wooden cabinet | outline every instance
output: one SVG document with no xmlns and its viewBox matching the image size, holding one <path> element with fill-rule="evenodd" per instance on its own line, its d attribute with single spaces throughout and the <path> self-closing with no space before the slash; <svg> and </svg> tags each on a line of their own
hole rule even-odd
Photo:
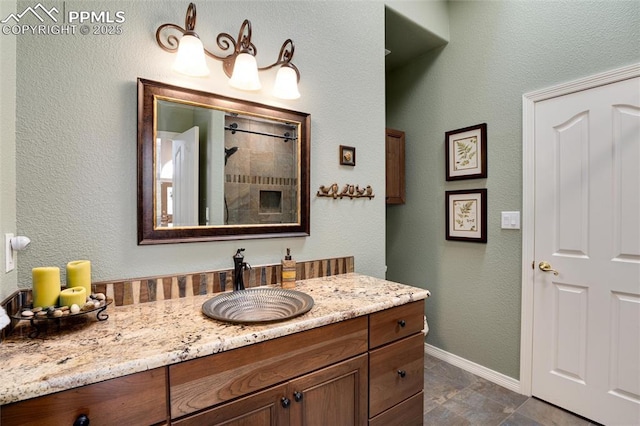
<svg viewBox="0 0 640 426">
<path fill-rule="evenodd" d="M 386 203 L 391 205 L 396 204 L 405 204 L 405 134 L 403 131 L 387 128 L 386 133 Z"/>
<path fill-rule="evenodd" d="M 424 392 L 422 391 L 402 402 L 390 409 L 375 417 L 369 421 L 369 426 L 388 426 L 392 425 L 413 426 L 423 425 L 423 414 Z"/>
<path fill-rule="evenodd" d="M 156 369 L 44 396 L 2 406 L 0 422 L 3 426 L 18 425 L 72 425 L 82 415 L 86 415 L 92 426 L 107 425 L 161 424 L 167 422 L 168 418 L 166 391 L 166 368 Z"/>
<path fill-rule="evenodd" d="M 423 358 L 423 336 L 420 332 L 423 325 L 424 300 L 351 319 L 240 348 L 156 369 L 3 406 L 0 411 L 0 425 L 72 424 L 82 414 L 87 415 L 92 425 L 144 424 L 268 426 L 336 425 L 377 426 L 422 424 Z"/>
<path fill-rule="evenodd" d="M 289 424 L 299 425 L 315 424 L 316 419 L 327 419 L 326 424 L 336 424 L 330 421 L 336 415 L 348 417 L 353 421 L 339 424 L 367 424 L 367 381 L 368 317 L 361 317 L 233 350 L 169 366 L 171 417 L 182 421 L 175 424 L 211 424 L 224 423 L 232 419 L 227 415 L 238 416 L 238 407 L 253 407 L 244 412 L 253 416 L 248 424 L 254 425 Z M 328 404 L 346 411 L 327 410 Z M 289 411 L 289 416 L 281 412 L 283 408 Z M 190 413 L 196 416 L 186 418 Z M 240 419 L 232 417 L 241 424 Z"/>
<path fill-rule="evenodd" d="M 281 385 L 269 388 L 265 390 L 216 407 L 206 411 L 172 422 L 172 425 L 186 426 L 217 425 L 232 425 L 289 426 L 289 412 L 283 405 L 283 399 L 287 392 L 287 385 Z"/>
<path fill-rule="evenodd" d="M 292 400 L 291 411 L 291 425 L 319 426 L 332 425 L 367 425 L 368 369 L 368 359 L 367 354 L 362 355 L 299 378 L 289 384 L 289 396 Z"/>
<path fill-rule="evenodd" d="M 378 312 L 370 315 L 370 327 L 369 348 L 373 349 L 419 332 L 424 328 L 424 301 L 418 301 Z"/>
<path fill-rule="evenodd" d="M 345 321 L 205 357 L 169 366 L 170 388 L 170 403 L 171 417 L 175 419 L 197 411 L 259 391 L 358 355 L 366 353 L 367 349 L 368 322 L 365 316 Z"/>
<path fill-rule="evenodd" d="M 370 352 L 370 400 L 369 415 L 373 417 L 401 402 L 419 392 L 423 389 L 424 371 L 424 336 L 420 333 L 379 348 Z"/>
<path fill-rule="evenodd" d="M 424 385 L 424 337 L 421 331 L 423 327 L 424 300 L 393 308 L 370 315 L 369 362 L 369 409 L 370 425 L 422 425 L 423 410 L 422 395 Z"/>
<path fill-rule="evenodd" d="M 300 377 L 283 384 L 274 386 L 264 390 L 173 422 L 174 425 L 189 426 L 212 425 L 290 426 L 361 425 L 367 425 L 367 355 L 364 354 Z"/>
</svg>

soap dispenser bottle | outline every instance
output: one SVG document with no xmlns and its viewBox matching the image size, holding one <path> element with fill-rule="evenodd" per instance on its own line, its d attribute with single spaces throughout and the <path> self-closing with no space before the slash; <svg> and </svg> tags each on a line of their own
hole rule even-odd
<svg viewBox="0 0 640 426">
<path fill-rule="evenodd" d="M 295 288 L 296 274 L 296 262 L 292 259 L 289 248 L 287 248 L 287 253 L 285 257 L 282 261 L 282 275 L 281 284 L 282 288 L 289 289 Z"/>
</svg>

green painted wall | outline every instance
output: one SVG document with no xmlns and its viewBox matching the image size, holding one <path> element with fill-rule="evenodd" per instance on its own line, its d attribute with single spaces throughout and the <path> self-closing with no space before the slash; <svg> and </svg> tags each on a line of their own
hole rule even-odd
<svg viewBox="0 0 640 426">
<path fill-rule="evenodd" d="M 16 56 L 12 63 L 16 77 L 10 83 L 15 89 L 15 148 L 6 145 L 15 155 L 16 177 L 0 183 L 0 189 L 14 190 L 13 200 L 8 201 L 17 212 L 18 229 L 33 240 L 28 250 L 20 254 L 17 286 L 31 287 L 31 268 L 45 265 L 61 267 L 64 281 L 64 265 L 74 259 L 91 259 L 94 281 L 231 267 L 236 247 L 245 247 L 247 261 L 254 265 L 278 263 L 289 246 L 297 260 L 354 255 L 358 272 L 384 277 L 385 233 L 384 175 L 379 172 L 384 169 L 384 6 L 383 2 L 242 1 L 197 1 L 197 32 L 210 50 L 216 50 L 216 35 L 222 31 L 236 36 L 244 19 L 250 19 L 260 67 L 275 61 L 282 44 L 289 37 L 295 41 L 294 62 L 301 71 L 300 90 L 303 96 L 297 101 L 281 101 L 270 96 L 276 69 L 261 73 L 263 91 L 245 92 L 231 88 L 219 62 L 208 60 L 212 75 L 206 78 L 188 78 L 170 70 L 175 56 L 162 50 L 155 42 L 155 30 L 166 21 L 183 25 L 188 2 L 169 0 L 148 2 L 134 1 L 94 1 L 66 0 L 64 10 L 119 11 L 125 12 L 121 35 L 16 35 Z M 137 120 L 136 81 L 139 77 L 311 113 L 311 233 L 309 237 L 138 246 L 136 216 L 136 153 Z M 340 201 L 313 197 L 319 186 L 335 182 L 371 185 L 379 196 L 372 200 Z M 358 163 L 356 167 L 339 166 L 338 149 L 340 143 L 357 147 Z M 17 1 L 19 13 L 35 3 L 30 0 Z M 25 23 L 38 20 L 29 15 L 24 17 Z M 5 290 L 14 290 L 16 279 Z M 2 164 L 4 170 L 4 138 Z"/>
<path fill-rule="evenodd" d="M 578 1 L 556 2 L 513 1 L 471 2 L 449 2 L 450 42 L 445 47 L 429 52 L 387 76 L 387 126 L 406 130 L 407 204 L 387 208 L 387 279 L 428 288 L 434 293 L 426 308 L 430 328 L 427 343 L 511 377 L 519 378 L 521 279 L 521 231 L 500 229 L 500 212 L 522 209 L 522 95 L 528 92 L 640 61 L 640 1 L 616 1 L 594 2 Z M 487 245 L 445 241 L 444 192 L 448 190 L 488 188 L 488 241 Z M 488 178 L 446 183 L 445 178 L 444 132 L 476 124 L 488 123 Z"/>
</svg>

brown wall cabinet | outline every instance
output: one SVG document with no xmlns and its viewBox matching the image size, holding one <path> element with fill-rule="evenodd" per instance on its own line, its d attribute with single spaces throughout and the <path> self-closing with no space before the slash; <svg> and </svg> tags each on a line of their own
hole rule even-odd
<svg viewBox="0 0 640 426">
<path fill-rule="evenodd" d="M 386 204 L 405 204 L 405 134 L 403 131 L 386 128 Z"/>
</svg>

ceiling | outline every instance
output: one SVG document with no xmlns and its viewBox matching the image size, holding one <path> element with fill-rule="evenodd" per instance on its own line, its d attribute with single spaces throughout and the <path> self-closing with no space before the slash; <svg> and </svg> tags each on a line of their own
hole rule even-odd
<svg viewBox="0 0 640 426">
<path fill-rule="evenodd" d="M 405 64 L 412 59 L 430 50 L 443 45 L 448 42 L 405 16 L 388 7 L 385 7 L 385 47 L 390 53 L 386 55 L 385 59 L 386 67 L 386 73 Z"/>
</svg>

